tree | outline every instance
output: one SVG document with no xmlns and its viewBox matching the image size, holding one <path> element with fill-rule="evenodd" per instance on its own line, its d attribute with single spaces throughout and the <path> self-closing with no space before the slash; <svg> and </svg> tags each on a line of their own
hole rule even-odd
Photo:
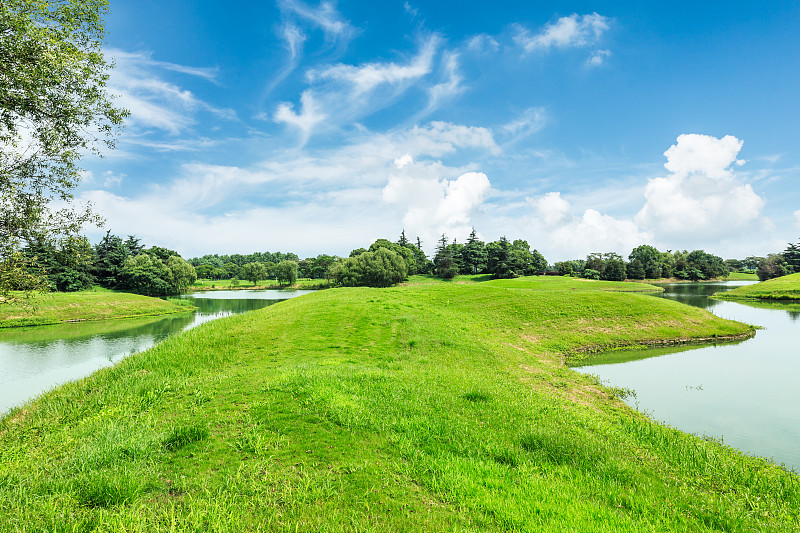
<svg viewBox="0 0 800 533">
<path fill-rule="evenodd" d="M 453 260 L 452 252 L 449 248 L 446 235 L 443 234 L 437 245 L 437 252 L 433 260 L 435 267 L 436 276 L 445 279 L 452 279 L 458 272 Z"/>
<path fill-rule="evenodd" d="M 259 280 L 267 279 L 267 271 L 263 263 L 257 262 L 246 263 L 240 270 L 240 273 L 242 277 L 252 282 L 255 286 Z"/>
<path fill-rule="evenodd" d="M 783 258 L 786 264 L 788 269 L 792 272 L 800 272 L 800 242 L 795 244 L 789 243 L 786 249 L 783 253 Z"/>
<path fill-rule="evenodd" d="M 640 245 L 632 250 L 628 257 L 631 265 L 633 265 L 635 275 L 628 274 L 633 279 L 643 279 L 646 277 L 652 279 L 660 278 L 662 273 L 662 257 L 660 252 L 654 247 L 647 245 Z M 640 268 L 642 276 L 638 277 L 640 273 Z M 637 260 L 638 264 L 634 264 Z"/>
<path fill-rule="evenodd" d="M 358 286 L 387 287 L 399 283 L 407 278 L 407 266 L 402 256 L 385 247 L 379 247 L 373 252 L 368 251 L 349 258 L 333 266 L 333 277 L 340 286 Z"/>
<path fill-rule="evenodd" d="M 485 243 L 478 239 L 474 226 L 463 249 L 462 262 L 463 268 L 468 268 L 470 274 L 477 274 L 485 270 L 487 266 L 487 255 Z"/>
<path fill-rule="evenodd" d="M 30 0 L 3 0 L 0 4 L 0 144 L 3 148 L 0 152 L 0 293 L 5 293 L 16 283 L 21 247 L 35 235 L 76 235 L 83 224 L 99 220 L 88 208 L 79 209 L 72 204 L 72 192 L 79 182 L 81 174 L 77 164 L 80 155 L 88 151 L 99 154 L 102 146 L 113 147 L 115 137 L 127 112 L 114 107 L 106 91 L 109 65 L 100 50 L 104 35 L 103 17 L 109 8 L 107 0 L 65 0 L 57 2 Z M 53 210 L 54 200 L 67 206 Z"/>
<path fill-rule="evenodd" d="M 770 279 L 783 276 L 788 274 L 789 270 L 783 256 L 779 254 L 769 254 L 767 258 L 763 259 L 759 265 L 757 270 L 757 274 L 760 281 L 764 281 Z"/>
<path fill-rule="evenodd" d="M 283 260 L 275 266 L 275 273 L 278 283 L 282 285 L 289 285 L 294 284 L 297 280 L 298 264 L 296 261 L 288 260 Z"/>
<path fill-rule="evenodd" d="M 602 279 L 610 281 L 624 281 L 627 276 L 627 271 L 625 262 L 623 258 L 617 254 L 612 252 L 603 255 L 604 269 L 602 276 Z"/>
<path fill-rule="evenodd" d="M 110 229 L 96 246 L 95 244 L 95 253 L 96 257 L 93 269 L 93 273 L 96 278 L 98 283 L 105 287 L 114 288 L 118 282 L 119 273 L 124 263 L 130 256 L 129 248 L 125 244 L 121 238 L 111 234 Z"/>
<path fill-rule="evenodd" d="M 511 264 L 511 245 L 504 235 L 500 240 L 489 243 L 486 247 L 487 253 L 487 271 L 491 273 L 493 278 L 512 278 L 516 276 Z"/>
</svg>

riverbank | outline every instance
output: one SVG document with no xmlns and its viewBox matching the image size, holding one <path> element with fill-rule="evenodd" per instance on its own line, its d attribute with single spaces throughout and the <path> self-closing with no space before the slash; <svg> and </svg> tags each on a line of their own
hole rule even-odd
<svg viewBox="0 0 800 533">
<path fill-rule="evenodd" d="M 0 303 L 0 328 L 48 325 L 68 322 L 89 321 L 157 316 L 190 311 L 195 308 L 189 301 L 176 299 L 168 300 L 102 289 L 88 291 L 70 292 L 35 293 L 28 299 L 21 298 L 13 303 Z"/>
<path fill-rule="evenodd" d="M 771 279 L 756 284 L 739 287 L 722 293 L 717 293 L 712 297 L 727 300 L 775 300 L 800 301 L 800 273 L 797 273 Z"/>
<path fill-rule="evenodd" d="M 96 523 L 109 530 L 310 530 L 653 531 L 795 531 L 800 515 L 800 485 L 797 476 L 764 461 L 654 423 L 621 403 L 612 390 L 559 364 L 562 355 L 590 344 L 610 348 L 656 340 L 713 337 L 745 333 L 752 328 L 703 311 L 645 295 L 606 291 L 601 281 L 568 288 L 534 278 L 470 284 L 443 283 L 380 289 L 355 288 L 321 291 L 250 313 L 202 325 L 79 382 L 60 387 L 0 420 L 0 530 L 91 529 Z"/>
<path fill-rule="evenodd" d="M 281 285 L 275 280 L 264 280 L 260 281 L 255 284 L 251 282 L 243 280 L 239 280 L 234 284 L 232 280 L 212 280 L 202 279 L 197 281 L 187 289 L 192 292 L 203 291 L 226 290 L 317 290 L 326 289 L 331 287 L 330 281 L 323 279 L 301 279 L 291 285 Z"/>
</svg>

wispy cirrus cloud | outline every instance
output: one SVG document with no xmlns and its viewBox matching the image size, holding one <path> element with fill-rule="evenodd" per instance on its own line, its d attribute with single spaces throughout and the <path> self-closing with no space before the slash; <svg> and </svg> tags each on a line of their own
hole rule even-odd
<svg viewBox="0 0 800 533">
<path fill-rule="evenodd" d="M 236 119 L 236 113 L 232 109 L 213 106 L 200 99 L 192 92 L 165 78 L 165 70 L 216 82 L 218 70 L 214 68 L 189 67 L 153 59 L 152 54 L 148 52 L 129 52 L 112 49 L 105 53 L 114 59 L 115 67 L 110 74 L 108 83 L 110 92 L 118 97 L 117 103 L 130 111 L 128 127 L 136 131 L 147 129 L 159 130 L 173 136 L 179 135 L 196 123 L 195 115 L 199 111 L 206 111 L 226 120 Z"/>
<path fill-rule="evenodd" d="M 417 86 L 434 71 L 434 59 L 441 41 L 437 36 L 432 36 L 421 43 L 417 53 L 404 62 L 373 62 L 356 65 L 339 63 L 322 67 L 309 69 L 305 75 L 310 86 L 301 93 L 300 109 L 295 112 L 293 103 L 283 102 L 277 105 L 274 120 L 297 128 L 301 132 L 304 143 L 321 124 L 330 129 L 352 126 L 354 122 L 392 104 L 411 88 Z M 431 98 L 442 98 L 457 91 L 460 83 L 455 64 L 449 65 L 449 79 L 437 89 L 431 89 Z"/>
<path fill-rule="evenodd" d="M 561 48 L 593 46 L 598 42 L 603 33 L 609 29 L 609 18 L 595 13 L 588 15 L 579 15 L 575 13 L 569 16 L 559 18 L 556 22 L 546 25 L 539 33 L 533 34 L 523 27 L 519 27 L 517 35 L 513 39 L 527 54 L 536 50 L 546 50 L 552 48 Z"/>
<path fill-rule="evenodd" d="M 355 35 L 356 29 L 339 14 L 332 2 L 323 1 L 316 7 L 311 6 L 299 0 L 279 0 L 278 6 L 285 16 L 293 16 L 322 30 L 327 40 L 347 41 Z"/>
</svg>

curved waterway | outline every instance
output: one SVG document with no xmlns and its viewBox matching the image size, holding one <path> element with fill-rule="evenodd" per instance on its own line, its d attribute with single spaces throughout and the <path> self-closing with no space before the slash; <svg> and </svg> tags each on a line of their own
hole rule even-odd
<svg viewBox="0 0 800 533">
<path fill-rule="evenodd" d="M 127 356 L 149 348 L 174 333 L 186 330 L 208 321 L 265 307 L 284 300 L 310 292 L 301 290 L 256 290 L 199 292 L 185 295 L 198 309 L 192 312 L 158 317 L 74 323 L 33 327 L 0 329 L 0 415 L 49 389 L 66 382 L 84 377 L 101 368 L 110 366 Z"/>
<path fill-rule="evenodd" d="M 763 327 L 753 338 L 737 344 L 646 349 L 612 353 L 576 370 L 598 376 L 604 383 L 634 390 L 636 395 L 626 399 L 627 403 L 655 419 L 687 432 L 712 437 L 750 454 L 769 458 L 791 469 L 800 470 L 800 351 L 798 347 L 800 328 L 800 304 L 773 302 L 738 303 L 711 299 L 711 295 L 749 282 L 727 282 L 723 283 L 687 283 L 663 285 L 666 291 L 658 296 L 704 308 L 718 316 Z"/>
</svg>

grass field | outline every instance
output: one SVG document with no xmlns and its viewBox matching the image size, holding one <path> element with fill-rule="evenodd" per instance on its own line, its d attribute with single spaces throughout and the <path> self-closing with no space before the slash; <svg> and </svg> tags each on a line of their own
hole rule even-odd
<svg viewBox="0 0 800 533">
<path fill-rule="evenodd" d="M 230 279 L 220 280 L 198 279 L 189 289 L 194 291 L 201 290 L 235 290 L 246 289 L 250 290 L 255 289 L 284 289 L 291 288 L 295 289 L 312 290 L 331 287 L 327 279 L 314 279 L 304 278 L 298 279 L 296 283 L 290 286 L 283 285 L 279 285 L 276 279 L 266 280 L 261 280 L 255 284 L 247 280 L 238 280 L 238 284 L 233 285 Z"/>
<path fill-rule="evenodd" d="M 747 273 L 733 272 L 725 279 L 728 281 L 758 281 L 758 276 L 754 273 Z"/>
<path fill-rule="evenodd" d="M 133 294 L 110 291 L 103 288 L 89 291 L 69 292 L 36 293 L 27 299 L 21 298 L 13 303 L 0 303 L 0 328 L 56 324 L 64 322 L 85 321 L 154 316 L 190 311 L 194 308 L 189 301 L 177 299 L 166 300 Z"/>
<path fill-rule="evenodd" d="M 621 403 L 610 390 L 560 364 L 564 354 L 643 343 L 750 334 L 751 328 L 669 300 L 618 291 L 615 284 L 536 278 L 482 283 L 425 283 L 387 289 L 333 289 L 292 299 L 257 311 L 204 324 L 83 380 L 56 389 L 0 420 L 0 531 L 625 531 L 797 531 L 800 517 L 799 477 L 767 462 L 655 423 Z"/>
<path fill-rule="evenodd" d="M 736 288 L 732 290 L 714 294 L 715 298 L 730 300 L 745 299 L 768 300 L 800 300 L 800 273 L 788 275 L 751 285 Z"/>
</svg>

